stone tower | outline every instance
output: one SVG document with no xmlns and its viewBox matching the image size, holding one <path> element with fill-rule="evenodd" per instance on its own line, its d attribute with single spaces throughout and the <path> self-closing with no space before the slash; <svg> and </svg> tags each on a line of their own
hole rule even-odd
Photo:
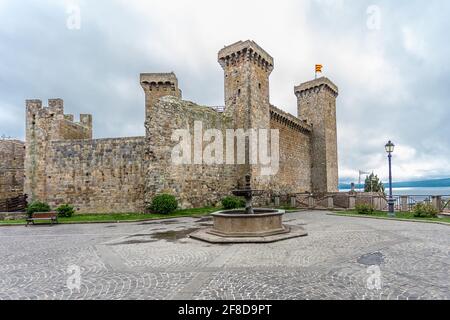
<svg viewBox="0 0 450 320">
<path fill-rule="evenodd" d="M 42 100 L 26 100 L 26 141 L 25 164 L 25 172 L 24 193 L 28 195 L 28 201 L 40 200 L 44 202 L 47 198 L 47 172 L 46 168 L 51 165 L 47 158 L 51 159 L 53 155 L 49 152 L 51 141 L 63 140 L 92 139 L 92 116 L 87 114 L 80 115 L 80 122 L 73 122 L 73 115 L 64 115 L 64 103 L 62 99 L 50 99 L 48 102 L 48 107 L 42 107 Z"/>
<path fill-rule="evenodd" d="M 159 99 L 165 96 L 174 96 L 181 99 L 182 97 L 182 93 L 178 86 L 178 80 L 175 74 L 173 73 L 144 73 L 140 75 L 140 81 L 141 85 L 144 90 L 145 94 L 146 124 L 147 127 L 147 121 L 150 121 L 149 117 L 151 116 L 151 110 Z"/>
<path fill-rule="evenodd" d="M 246 41 L 240 41 L 224 48 L 218 53 L 218 60 L 224 71 L 225 95 L 225 112 L 232 115 L 235 129 L 243 129 L 246 131 L 250 129 L 270 129 L 269 77 L 274 67 L 274 61 L 271 56 L 253 41 L 248 40 Z M 237 176 L 241 177 L 250 172 L 253 177 L 253 183 L 259 184 L 255 180 L 259 175 L 259 170 L 258 165 L 248 165 L 237 169 Z M 246 150 L 246 154 L 249 155 L 249 145 L 247 141 Z"/>
<path fill-rule="evenodd" d="M 313 129 L 311 139 L 311 151 L 312 169 L 311 173 L 312 187 L 312 192 L 317 193 L 338 192 L 338 164 L 337 141 L 336 114 L 336 99 L 338 95 L 338 87 L 327 78 L 323 77 L 321 78 L 307 82 L 295 87 L 295 92 L 298 102 L 298 117 L 313 125 Z"/>
<path fill-rule="evenodd" d="M 273 58 L 253 41 L 248 40 L 244 42 L 240 41 L 224 48 L 219 53 L 218 61 L 224 70 L 225 76 L 225 105 L 228 112 L 231 108 L 235 116 L 235 120 L 236 126 L 243 129 L 254 128 L 269 128 L 270 117 L 269 88 L 269 76 L 273 70 L 274 64 Z"/>
</svg>

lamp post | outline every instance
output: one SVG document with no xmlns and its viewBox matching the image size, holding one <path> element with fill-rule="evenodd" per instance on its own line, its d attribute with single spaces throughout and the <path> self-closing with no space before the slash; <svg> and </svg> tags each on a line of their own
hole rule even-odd
<svg viewBox="0 0 450 320">
<path fill-rule="evenodd" d="M 392 154 L 394 151 L 395 145 L 390 141 L 386 144 L 385 149 L 388 154 L 389 166 L 389 197 L 388 201 L 389 209 L 389 216 L 391 217 L 395 217 L 395 212 L 394 208 L 395 202 L 393 197 L 392 184 Z"/>
</svg>

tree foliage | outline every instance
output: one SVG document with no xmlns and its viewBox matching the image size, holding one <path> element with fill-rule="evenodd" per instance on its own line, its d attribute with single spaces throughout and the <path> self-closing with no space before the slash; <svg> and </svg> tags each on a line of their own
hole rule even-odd
<svg viewBox="0 0 450 320">
<path fill-rule="evenodd" d="M 366 177 L 365 184 L 364 192 L 380 192 L 384 193 L 385 191 L 384 185 L 382 181 L 381 182 L 378 176 L 373 173 Z"/>
</svg>

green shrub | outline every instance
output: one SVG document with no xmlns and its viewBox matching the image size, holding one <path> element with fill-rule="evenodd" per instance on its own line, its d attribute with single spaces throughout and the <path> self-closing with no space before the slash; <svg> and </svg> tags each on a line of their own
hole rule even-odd
<svg viewBox="0 0 450 320">
<path fill-rule="evenodd" d="M 230 210 L 234 209 L 243 208 L 245 207 L 245 200 L 242 199 L 242 198 L 231 196 L 222 199 L 222 205 L 226 210 Z"/>
<path fill-rule="evenodd" d="M 152 203 L 149 208 L 152 213 L 163 214 L 168 214 L 172 213 L 177 210 L 178 206 L 178 203 L 175 197 L 175 196 L 167 194 L 162 194 L 153 198 Z"/>
<path fill-rule="evenodd" d="M 32 203 L 28 205 L 26 210 L 28 215 L 31 217 L 33 213 L 46 212 L 50 212 L 51 210 L 50 206 L 46 203 L 42 202 L 35 201 L 37 202 L 32 202 Z"/>
<path fill-rule="evenodd" d="M 55 210 L 58 212 L 58 216 L 60 217 L 64 217 L 69 218 L 73 216 L 75 211 L 73 206 L 72 206 L 68 204 L 65 204 L 60 206 Z"/>
<path fill-rule="evenodd" d="M 369 204 L 358 204 L 360 205 L 356 205 L 356 211 L 359 213 L 357 214 L 369 215 L 373 214 L 375 210 L 373 206 Z"/>
<path fill-rule="evenodd" d="M 413 209 L 414 216 L 416 217 L 433 218 L 437 217 L 438 213 L 439 213 L 437 209 L 434 208 L 431 204 L 427 203 L 420 203 L 416 205 L 415 205 Z"/>
</svg>

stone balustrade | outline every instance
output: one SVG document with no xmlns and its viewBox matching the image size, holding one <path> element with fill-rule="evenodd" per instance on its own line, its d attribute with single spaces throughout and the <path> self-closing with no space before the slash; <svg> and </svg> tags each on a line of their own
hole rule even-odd
<svg viewBox="0 0 450 320">
<path fill-rule="evenodd" d="M 341 193 L 332 193 L 319 195 L 306 193 L 290 195 L 276 195 L 274 196 L 266 195 L 271 199 L 266 202 L 276 207 L 284 206 L 288 206 L 292 208 L 307 209 L 335 210 L 344 209 L 355 209 L 357 205 L 364 204 L 371 204 L 376 210 L 387 211 L 388 207 L 388 200 L 385 195 L 376 193 L 361 193 L 353 192 L 345 193 Z M 449 204 L 450 196 L 419 196 L 405 195 L 403 196 L 394 196 L 396 211 L 405 212 L 410 212 L 416 204 L 423 202 L 429 203 L 440 212 L 450 209 Z"/>
</svg>

